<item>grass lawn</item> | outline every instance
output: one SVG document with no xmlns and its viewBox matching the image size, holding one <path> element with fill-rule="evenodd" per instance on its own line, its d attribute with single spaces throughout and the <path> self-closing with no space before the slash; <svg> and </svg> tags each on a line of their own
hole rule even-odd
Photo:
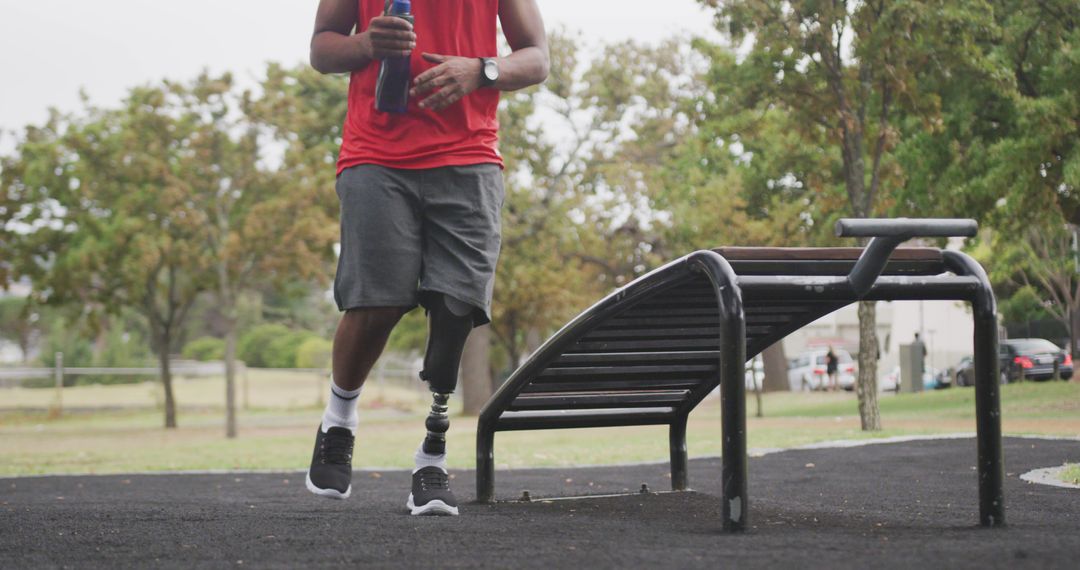
<svg viewBox="0 0 1080 570">
<path fill-rule="evenodd" d="M 1062 480 L 1067 483 L 1076 485 L 1080 485 L 1080 464 L 1067 464 L 1061 473 Z"/>
<path fill-rule="evenodd" d="M 163 430 L 158 388 L 151 384 L 76 387 L 64 390 L 65 415 L 51 420 L 45 412 L 53 395 L 50 390 L 3 390 L 0 395 L 0 476 L 57 473 L 123 473 L 178 470 L 241 469 L 305 469 L 321 410 L 317 402 L 327 380 L 289 373 L 251 372 L 248 409 L 240 413 L 240 438 L 230 441 L 223 437 L 222 379 L 214 378 L 177 381 L 177 399 L 181 404 L 178 429 Z M 860 431 L 854 394 L 777 393 L 764 395 L 765 418 L 756 418 L 754 397 L 747 402 L 750 450 L 782 448 L 833 440 L 967 432 L 974 432 L 974 391 L 970 387 L 911 395 L 882 395 L 880 401 L 884 431 L 869 433 Z M 506 432 L 496 435 L 496 461 L 500 468 L 602 464 L 667 460 L 667 427 L 646 427 Z M 356 468 L 410 468 L 413 453 L 423 436 L 428 396 L 423 391 L 392 385 L 371 385 L 361 395 L 361 424 L 354 461 Z M 1037 434 L 1080 437 L 1080 383 L 1046 383 L 1007 385 L 1002 390 L 1003 423 L 1006 434 Z M 716 456 L 721 452 L 719 399 L 710 397 L 692 414 L 688 434 L 690 456 Z M 454 414 L 449 437 L 450 466 L 458 468 L 474 467 L 475 418 Z"/>
</svg>

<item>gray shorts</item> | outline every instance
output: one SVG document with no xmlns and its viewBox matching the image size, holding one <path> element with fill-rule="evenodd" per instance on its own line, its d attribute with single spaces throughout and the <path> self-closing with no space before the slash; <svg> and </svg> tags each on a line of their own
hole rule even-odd
<svg viewBox="0 0 1080 570">
<path fill-rule="evenodd" d="M 477 326 L 489 322 L 495 270 L 501 243 L 500 212 L 504 197 L 502 174 L 497 164 L 482 164 L 418 170 L 397 169 L 363 163 L 345 170 L 338 176 L 336 188 L 340 203 L 341 248 L 334 286 L 334 296 L 339 310 L 367 307 L 413 307 L 426 304 L 426 296 L 434 291 L 448 295 L 475 306 L 474 322 Z"/>
</svg>

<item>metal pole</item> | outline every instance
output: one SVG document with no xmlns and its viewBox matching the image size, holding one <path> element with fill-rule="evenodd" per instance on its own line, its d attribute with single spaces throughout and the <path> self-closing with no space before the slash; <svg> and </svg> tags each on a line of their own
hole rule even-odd
<svg viewBox="0 0 1080 570">
<path fill-rule="evenodd" d="M 981 285 L 972 300 L 974 319 L 974 338 L 975 398 L 977 438 L 977 460 L 979 499 L 979 517 L 981 526 L 1005 526 L 1004 481 L 1004 467 L 1001 426 L 999 370 L 999 336 L 996 303 L 989 280 L 984 270 L 975 260 L 963 253 L 952 251 L 942 251 L 948 269 L 959 275 L 969 275 L 977 277 Z"/>
<path fill-rule="evenodd" d="M 55 389 L 54 402 L 53 407 L 50 413 L 50 417 L 59 417 L 62 413 L 62 394 L 64 373 L 63 352 L 55 352 L 55 358 L 54 371 Z"/>
<path fill-rule="evenodd" d="M 242 369 L 243 395 L 243 409 L 248 411 L 250 404 L 250 399 L 248 370 L 246 364 L 247 363 L 241 363 Z"/>
<path fill-rule="evenodd" d="M 980 522 L 984 526 L 1001 526 L 1005 524 L 1003 483 L 1004 479 L 1003 452 L 1001 439 L 1000 388 L 998 376 L 998 345 L 996 317 L 984 315 L 976 308 L 974 345 L 976 410 L 977 432 Z"/>
<path fill-rule="evenodd" d="M 721 324 L 721 341 L 720 384 L 722 415 L 722 446 L 723 530 L 730 532 L 746 530 L 748 502 L 745 384 L 744 380 L 745 328 L 744 321 L 741 314 L 736 317 L 723 314 Z"/>
<path fill-rule="evenodd" d="M 758 355 L 751 359 L 750 364 L 751 377 L 754 388 L 756 403 L 756 411 L 755 416 L 758 418 L 764 418 L 762 395 L 762 389 L 763 377 L 760 381 L 756 373 L 756 364 L 762 356 Z"/>
<path fill-rule="evenodd" d="M 494 460 L 493 456 L 494 438 L 495 433 L 493 428 L 482 419 L 478 422 L 477 429 L 476 462 L 476 481 L 477 501 L 481 503 L 490 503 L 494 501 Z"/>
<path fill-rule="evenodd" d="M 724 258 L 711 251 L 699 251 L 686 257 L 687 261 L 707 275 L 712 285 L 718 303 L 719 331 L 718 346 L 719 350 L 718 377 L 721 398 L 723 519 L 722 523 L 724 532 L 738 532 L 746 529 L 748 508 L 745 369 L 746 340 L 742 293 L 737 276 Z"/>
<path fill-rule="evenodd" d="M 670 424 L 669 431 L 671 485 L 673 491 L 685 491 L 688 487 L 688 458 L 686 442 L 686 433 L 688 416 L 682 414 Z"/>
</svg>

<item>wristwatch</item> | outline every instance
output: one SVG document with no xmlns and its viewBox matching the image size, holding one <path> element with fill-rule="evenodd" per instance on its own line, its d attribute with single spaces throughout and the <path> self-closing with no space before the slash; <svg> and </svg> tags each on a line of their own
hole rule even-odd
<svg viewBox="0 0 1080 570">
<path fill-rule="evenodd" d="M 482 69 L 481 74 L 480 87 L 489 87 L 494 85 L 499 77 L 499 68 L 497 60 L 494 58 L 479 58 L 482 63 Z"/>
</svg>

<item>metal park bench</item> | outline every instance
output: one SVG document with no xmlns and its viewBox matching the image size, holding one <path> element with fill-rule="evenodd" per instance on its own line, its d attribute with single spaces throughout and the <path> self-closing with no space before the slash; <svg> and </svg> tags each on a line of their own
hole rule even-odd
<svg viewBox="0 0 1080 570">
<path fill-rule="evenodd" d="M 494 434 L 499 431 L 642 425 L 669 425 L 672 490 L 687 490 L 686 426 L 689 413 L 718 385 L 721 394 L 723 527 L 727 532 L 746 529 L 748 510 L 744 362 L 797 329 L 844 306 L 862 300 L 956 300 L 969 302 L 973 309 L 979 503 L 982 526 L 1004 525 L 1003 479 L 997 351 L 998 341 L 995 299 L 983 267 L 963 253 L 935 248 L 898 248 L 898 244 L 915 237 L 973 236 L 978 228 L 974 220 L 918 219 L 843 219 L 836 224 L 837 236 L 871 238 L 866 248 L 778 248 L 734 247 L 697 251 L 654 270 L 606 296 L 554 334 L 505 382 L 480 413 L 477 436 L 477 499 L 486 503 L 494 499 Z"/>
</svg>

